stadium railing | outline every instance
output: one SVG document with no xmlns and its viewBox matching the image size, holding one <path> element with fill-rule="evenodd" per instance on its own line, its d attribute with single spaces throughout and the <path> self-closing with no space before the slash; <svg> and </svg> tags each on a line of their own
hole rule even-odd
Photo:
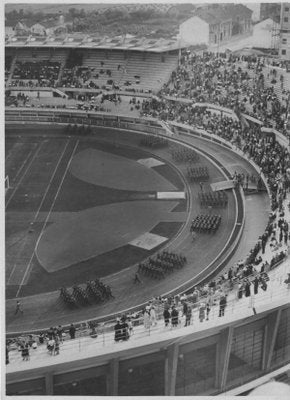
<svg viewBox="0 0 290 400">
<path fill-rule="evenodd" d="M 225 309 L 224 316 L 220 316 L 220 308 L 218 300 L 212 307 L 207 317 L 206 309 L 201 322 L 200 317 L 199 305 L 207 299 L 201 299 L 197 304 L 191 304 L 192 308 L 192 316 L 190 326 L 184 327 L 185 319 L 182 315 L 182 304 L 177 308 L 179 312 L 179 321 L 177 327 L 172 327 L 171 322 L 168 327 L 164 327 L 163 310 L 157 310 L 156 315 L 156 325 L 150 325 L 146 328 L 144 325 L 144 320 L 143 316 L 133 319 L 133 330 L 128 340 L 135 342 L 152 336 L 152 341 L 158 335 L 168 331 L 174 331 L 183 328 L 190 333 L 202 330 L 228 322 L 247 317 L 268 310 L 267 306 L 272 307 L 290 303 L 290 290 L 280 276 L 269 281 L 269 288 L 264 292 L 260 288 L 258 294 L 240 299 L 234 298 L 227 302 Z M 105 324 L 100 324 L 97 328 L 97 337 L 90 337 L 90 329 L 84 324 L 77 329 L 76 339 L 69 339 L 68 332 L 60 349 L 61 351 L 72 352 L 73 348 L 77 352 L 86 351 L 91 344 L 95 347 L 103 348 L 108 347 L 107 351 L 111 351 L 109 347 L 114 344 L 114 320 Z M 21 360 L 21 354 L 18 350 L 16 343 L 27 338 L 22 336 L 14 339 L 14 345 L 11 345 L 10 358 L 11 365 Z M 45 342 L 43 345 L 39 345 L 37 349 L 31 349 L 30 354 L 35 356 L 35 360 L 39 360 L 39 356 L 44 357 L 50 357 Z M 30 361 L 33 362 L 34 358 L 33 356 Z"/>
</svg>

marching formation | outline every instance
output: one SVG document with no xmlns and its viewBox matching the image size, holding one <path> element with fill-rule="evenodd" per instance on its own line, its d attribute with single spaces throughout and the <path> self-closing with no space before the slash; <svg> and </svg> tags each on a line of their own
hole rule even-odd
<svg viewBox="0 0 290 400">
<path fill-rule="evenodd" d="M 224 208 L 227 206 L 228 202 L 228 197 L 225 191 L 219 191 L 215 192 L 204 192 L 198 193 L 198 197 L 199 203 L 202 208 L 210 206 L 211 207 L 220 207 Z"/>
<path fill-rule="evenodd" d="M 71 292 L 68 288 L 62 287 L 60 289 L 60 297 L 65 304 L 72 307 L 83 306 L 90 305 L 94 303 L 101 303 L 108 300 L 113 297 L 110 286 L 109 285 L 105 285 L 97 278 L 93 281 L 88 281 L 85 288 L 79 285 L 74 285 Z"/>
<path fill-rule="evenodd" d="M 196 167 L 188 166 L 187 169 L 187 177 L 190 182 L 197 182 L 208 181 L 209 179 L 209 174 L 208 169 L 206 166 L 202 166 Z"/>
<path fill-rule="evenodd" d="M 170 147 L 170 150 L 172 158 L 175 162 L 184 162 L 195 163 L 199 161 L 200 159 L 199 155 L 193 150 L 189 148 L 185 148 L 184 146 L 179 145 L 175 145 Z"/>
<path fill-rule="evenodd" d="M 149 257 L 149 259 L 142 263 L 139 263 L 138 268 L 138 272 L 155 279 L 161 279 L 165 277 L 166 273 L 175 271 L 173 269 L 180 269 L 185 265 L 187 261 L 185 256 L 176 254 L 165 250 L 157 254 L 155 258 Z"/>
<path fill-rule="evenodd" d="M 209 233 L 216 233 L 216 232 L 220 225 L 221 221 L 221 216 L 219 215 L 206 215 L 202 214 L 197 216 L 193 219 L 190 230 L 190 232 Z"/>
<path fill-rule="evenodd" d="M 154 135 L 142 135 L 142 137 L 140 141 L 140 146 L 142 146 L 152 148 L 160 148 L 167 147 L 168 145 L 168 139 Z"/>
</svg>

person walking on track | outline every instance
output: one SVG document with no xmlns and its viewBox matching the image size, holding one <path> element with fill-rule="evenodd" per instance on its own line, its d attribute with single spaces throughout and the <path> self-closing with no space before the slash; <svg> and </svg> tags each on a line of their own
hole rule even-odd
<svg viewBox="0 0 290 400">
<path fill-rule="evenodd" d="M 17 301 L 16 306 L 15 313 L 14 315 L 18 314 L 19 311 L 22 315 L 23 313 L 23 311 L 22 306 L 20 301 Z"/>
</svg>

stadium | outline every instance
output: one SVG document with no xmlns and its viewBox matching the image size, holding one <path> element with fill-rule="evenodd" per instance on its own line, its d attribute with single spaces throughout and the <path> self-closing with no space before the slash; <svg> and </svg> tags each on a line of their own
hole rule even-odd
<svg viewBox="0 0 290 400">
<path fill-rule="evenodd" d="M 222 32 L 208 34 L 209 43 L 190 43 L 188 9 L 156 7 L 154 11 L 166 21 L 178 20 L 180 36 L 155 34 L 131 35 L 63 33 L 64 17 L 58 17 L 58 22 L 17 23 L 14 34 L 5 38 L 5 191 L 6 395 L 235 395 L 244 394 L 272 379 L 289 384 L 290 342 L 290 265 L 288 256 L 290 212 L 290 163 L 288 121 L 290 81 L 286 62 L 264 50 L 229 50 L 232 42 L 251 38 L 248 31 L 251 12 L 241 4 L 215 7 L 215 16 L 210 8 L 191 9 L 194 26 L 200 21 L 219 26 Z M 233 16 L 239 12 L 243 27 L 238 29 Z M 110 18 L 106 11 L 99 11 L 103 18 Z M 138 13 L 149 13 L 146 7 Z"/>
</svg>

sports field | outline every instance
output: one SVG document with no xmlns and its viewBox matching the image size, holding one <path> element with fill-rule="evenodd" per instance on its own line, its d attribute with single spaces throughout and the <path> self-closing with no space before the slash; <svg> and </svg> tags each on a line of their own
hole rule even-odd
<svg viewBox="0 0 290 400">
<path fill-rule="evenodd" d="M 7 127 L 6 136 L 6 173 L 9 177 L 11 187 L 6 194 L 6 294 L 8 298 L 56 290 L 62 285 L 69 286 L 97 277 L 103 277 L 117 272 L 140 261 L 168 242 L 180 229 L 185 222 L 187 205 L 185 200 L 155 200 L 156 192 L 185 191 L 184 184 L 177 171 L 170 164 L 138 147 L 138 142 L 120 143 L 108 136 L 107 131 L 98 130 L 98 137 L 71 137 L 63 135 L 63 128 L 55 127 L 15 127 Z"/>
<path fill-rule="evenodd" d="M 188 287 L 210 265 L 209 271 L 216 268 L 230 249 L 234 233 L 237 228 L 236 219 L 237 204 L 232 190 L 228 192 L 228 204 L 227 208 L 205 209 L 200 207 L 198 200 L 199 183 L 186 184 L 187 163 L 174 161 L 169 148 L 145 148 L 140 146 L 141 136 L 133 132 L 108 128 L 93 128 L 91 134 L 83 136 L 66 134 L 64 126 L 26 125 L 15 124 L 6 126 L 6 173 L 9 177 L 11 186 L 6 195 L 6 325 L 9 332 L 45 328 L 51 325 L 68 323 L 113 314 L 148 301 L 152 296 L 173 291 L 178 287 Z M 86 308 L 68 309 L 59 299 L 58 289 L 63 285 L 68 287 L 97 277 L 102 278 L 104 283 L 110 285 L 115 298 L 103 304 L 93 304 Z M 138 263 L 163 247 L 186 255 L 188 262 L 182 269 L 167 275 L 161 281 L 142 275 L 142 285 L 135 285 L 133 281 Z M 200 142 L 195 137 L 196 149 L 201 149 L 200 164 L 208 168 L 210 179 L 204 183 L 204 190 L 208 190 L 211 183 L 224 181 L 223 165 L 230 170 L 237 168 L 236 159 L 229 158 L 231 151 L 218 147 L 210 148 L 214 144 Z M 223 220 L 216 235 L 198 234 L 194 242 L 189 231 L 191 220 L 199 213 L 220 214 Z M 14 316 L 15 296 L 21 298 L 26 313 L 19 319 Z M 207 156 L 202 155 L 202 147 L 220 160 L 221 170 Z M 164 200 L 168 193 L 173 198 Z M 242 207 L 240 198 L 238 208 Z"/>
</svg>

